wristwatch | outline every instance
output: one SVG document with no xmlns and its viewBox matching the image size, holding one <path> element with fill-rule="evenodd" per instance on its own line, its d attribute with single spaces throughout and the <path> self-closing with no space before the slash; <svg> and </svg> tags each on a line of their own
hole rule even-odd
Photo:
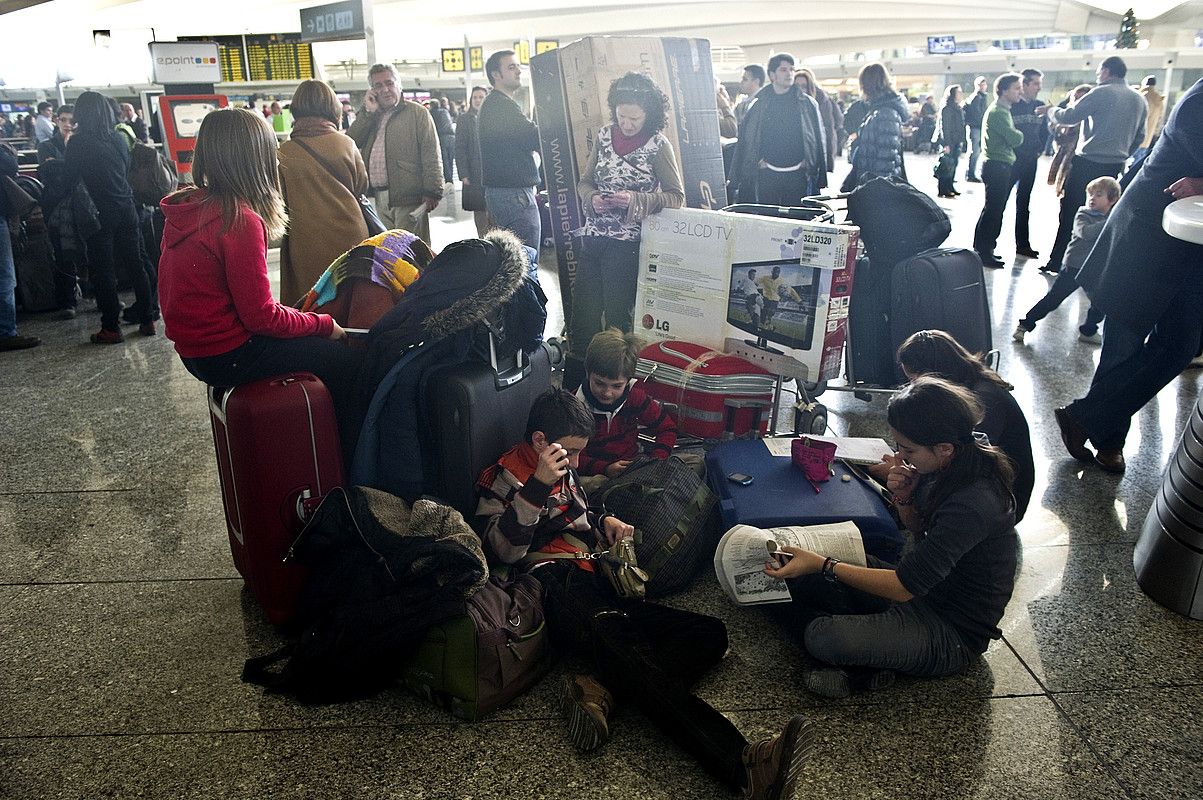
<svg viewBox="0 0 1203 800">
<path fill-rule="evenodd" d="M 835 566 L 842 562 L 832 557 L 826 557 L 821 568 L 821 575 L 827 580 L 834 583 L 838 580 L 835 572 Z"/>
</svg>

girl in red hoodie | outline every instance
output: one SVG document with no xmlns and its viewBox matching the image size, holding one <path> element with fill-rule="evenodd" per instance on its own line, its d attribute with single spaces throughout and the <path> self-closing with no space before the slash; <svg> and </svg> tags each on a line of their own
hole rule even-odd
<svg viewBox="0 0 1203 800">
<path fill-rule="evenodd" d="M 199 128 L 191 173 L 196 185 L 171 194 L 160 203 L 165 216 L 159 276 L 159 293 L 165 329 L 189 373 L 207 384 L 230 387 L 293 371 L 314 372 L 330 389 L 346 440 L 358 358 L 341 341 L 347 334 L 329 315 L 303 312 L 277 303 L 271 292 L 267 269 L 268 239 L 284 232 L 286 217 L 278 177 L 275 134 L 261 116 L 239 108 L 210 111 Z"/>
</svg>

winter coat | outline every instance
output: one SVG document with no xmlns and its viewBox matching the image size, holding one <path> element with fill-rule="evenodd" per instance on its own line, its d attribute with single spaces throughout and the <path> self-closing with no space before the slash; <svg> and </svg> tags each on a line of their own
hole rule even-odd
<svg viewBox="0 0 1203 800">
<path fill-rule="evenodd" d="M 868 101 L 868 114 L 859 129 L 855 162 L 857 173 L 857 185 L 862 185 L 873 177 L 885 177 L 905 180 L 902 158 L 902 125 L 910 116 L 905 100 L 895 92 L 889 92 Z"/>
<path fill-rule="evenodd" d="M 939 125 L 933 141 L 950 148 L 952 154 L 958 154 L 965 144 L 966 140 L 966 130 L 964 110 L 960 105 L 954 102 L 948 102 L 941 109 Z"/>
<path fill-rule="evenodd" d="M 462 203 L 464 210 L 475 211 L 485 211 L 483 189 L 483 174 L 479 141 L 478 114 L 476 110 L 470 110 L 458 116 L 455 141 L 455 159 L 458 174 L 465 183 L 462 193 Z"/>
<path fill-rule="evenodd" d="M 1149 331 L 1168 308 L 1191 290 L 1203 289 L 1203 246 L 1169 236 L 1162 228 L 1163 211 L 1174 199 L 1163 190 L 1181 178 L 1203 176 L 1203 80 L 1197 81 L 1174 106 L 1158 141 L 1109 216 L 1077 279 L 1097 309 L 1133 328 Z"/>
<path fill-rule="evenodd" d="M 389 207 L 396 208 L 413 209 L 427 197 L 441 199 L 444 189 L 441 150 L 433 119 L 425 106 L 402 99 L 389 118 L 384 130 L 387 167 Z M 360 149 L 364 167 L 370 166 L 370 154 L 380 130 L 379 122 L 387 112 L 381 111 L 371 112 L 361 109 L 347 133 Z"/>
<path fill-rule="evenodd" d="M 306 294 L 334 260 L 357 245 L 369 235 L 357 198 L 368 190 L 368 176 L 362 157 L 351 139 L 335 130 L 331 124 L 330 130 L 320 135 L 304 135 L 294 128 L 293 140 L 282 143 L 278 151 L 280 179 L 290 219 L 289 230 L 281 251 L 280 274 L 280 301 L 286 304 L 294 304 Z M 338 171 L 334 176 L 298 143 L 298 139 L 313 149 Z"/>
<path fill-rule="evenodd" d="M 761 89 L 752 100 L 740 129 L 740 135 L 732 162 L 728 188 L 733 192 L 742 192 L 744 197 L 754 196 L 761 158 L 760 149 L 764 111 L 761 99 L 776 90 L 770 85 Z M 817 190 L 827 186 L 826 160 L 826 148 L 820 114 L 817 102 L 796 87 L 791 87 L 798 100 L 807 162 L 804 168 L 811 183 Z"/>
<path fill-rule="evenodd" d="M 979 92 L 975 92 L 971 97 L 965 107 L 965 117 L 967 126 L 972 129 L 981 129 L 984 124 L 985 113 L 990 103 L 990 99 L 987 94 Z"/>
</svg>

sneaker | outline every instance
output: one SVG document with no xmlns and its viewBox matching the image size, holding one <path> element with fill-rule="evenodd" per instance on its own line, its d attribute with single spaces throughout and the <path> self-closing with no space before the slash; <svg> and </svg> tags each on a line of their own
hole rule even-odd
<svg viewBox="0 0 1203 800">
<path fill-rule="evenodd" d="M 1101 344 L 1102 338 L 1098 332 L 1088 333 L 1080 331 L 1078 337 L 1080 341 L 1093 344 Z"/>
<path fill-rule="evenodd" d="M 591 676 L 582 674 L 566 676 L 562 698 L 562 712 L 567 718 L 569 738 L 579 752 L 586 753 L 595 750 L 607 741 L 609 736 L 608 718 L 614 704 L 612 694 Z"/>
<path fill-rule="evenodd" d="M 76 309 L 73 307 L 69 307 L 58 310 L 54 313 L 52 317 L 55 320 L 59 320 L 66 321 L 75 319 L 76 315 Z"/>
<path fill-rule="evenodd" d="M 1016 328 L 1012 335 L 1013 341 L 1019 344 L 1024 344 L 1025 337 L 1028 330 L 1020 323 Z"/>
<path fill-rule="evenodd" d="M 16 335 L 10 336 L 0 336 L 0 351 L 12 351 L 31 348 L 40 345 L 41 342 L 39 338 Z"/>
<path fill-rule="evenodd" d="M 143 336 L 156 336 L 156 326 L 154 322 L 147 322 L 139 324 L 139 333 Z"/>
<path fill-rule="evenodd" d="M 832 699 L 843 699 L 849 697 L 851 693 L 851 684 L 849 675 L 845 670 L 836 668 L 827 668 L 823 669 L 812 669 L 805 674 L 804 687 L 813 694 Z"/>
<path fill-rule="evenodd" d="M 746 746 L 743 755 L 746 777 L 744 797 L 748 800 L 781 800 L 792 796 L 803 764 L 813 750 L 816 743 L 816 733 L 810 721 L 800 715 L 792 717 L 779 735 Z"/>
<path fill-rule="evenodd" d="M 102 328 L 99 332 L 92 334 L 90 338 L 91 342 L 95 344 L 116 344 L 124 342 L 124 337 L 120 330 L 111 331 Z"/>
</svg>

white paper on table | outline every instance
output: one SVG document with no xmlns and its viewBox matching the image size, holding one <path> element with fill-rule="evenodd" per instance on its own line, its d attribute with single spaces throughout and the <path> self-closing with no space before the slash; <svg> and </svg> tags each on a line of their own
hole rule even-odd
<svg viewBox="0 0 1203 800">
<path fill-rule="evenodd" d="M 894 451 L 886 441 L 880 438 L 864 437 L 845 437 L 826 435 L 807 435 L 812 440 L 834 443 L 837 447 L 835 458 L 856 464 L 875 464 L 880 462 L 885 455 L 893 455 Z M 764 438 L 764 442 L 771 455 L 781 457 L 791 456 L 793 438 Z"/>
</svg>

